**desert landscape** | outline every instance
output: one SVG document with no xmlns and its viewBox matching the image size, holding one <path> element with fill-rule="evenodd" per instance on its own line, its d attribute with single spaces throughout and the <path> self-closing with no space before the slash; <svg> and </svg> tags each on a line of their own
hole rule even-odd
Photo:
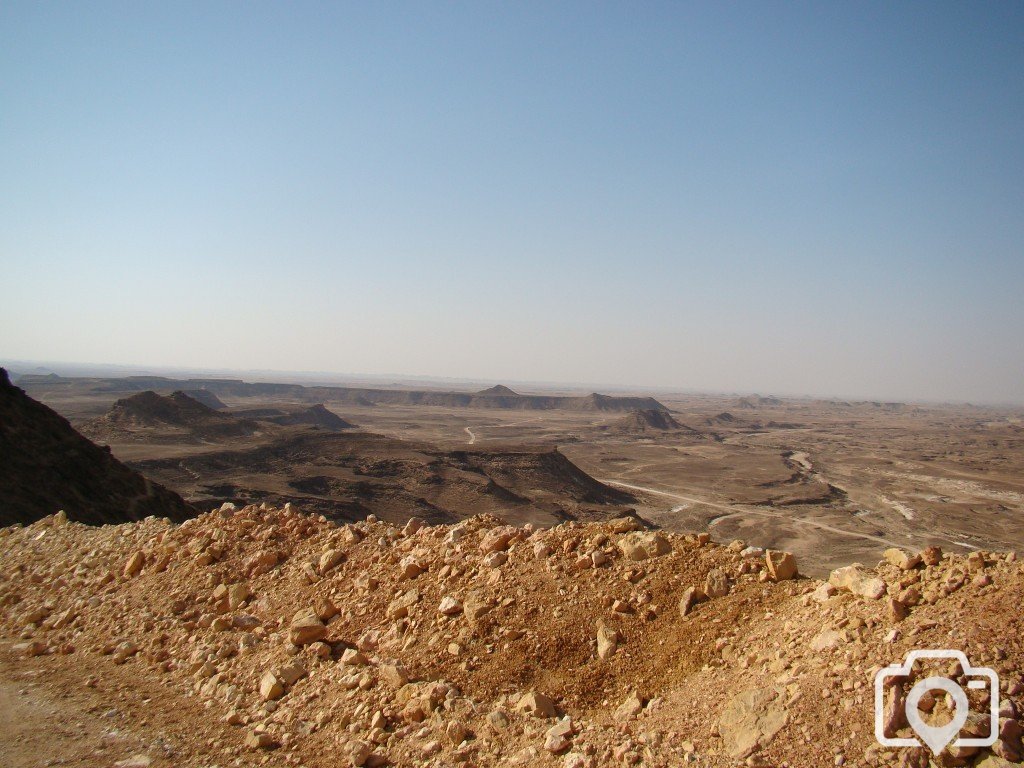
<svg viewBox="0 0 1024 768">
<path fill-rule="evenodd" d="M 739 540 L 796 553 L 804 573 L 820 576 L 851 561 L 876 562 L 887 547 L 922 548 L 933 544 L 964 554 L 977 549 L 1012 550 L 1024 547 L 1024 410 L 1009 408 L 659 393 L 657 397 L 567 392 L 519 393 L 500 385 L 476 393 L 272 384 L 228 380 L 82 379 L 27 375 L 17 380 L 27 393 L 56 409 L 86 436 L 111 448 L 114 455 L 203 509 L 224 503 L 287 503 L 349 523 L 370 513 L 399 524 L 413 514 L 435 523 L 454 522 L 477 513 L 495 513 L 515 524 L 602 520 L 628 509 L 662 528 L 678 532 L 709 531 L 717 541 Z M 184 414 L 163 400 L 175 397 L 194 406 Z M 215 404 L 201 410 L 189 393 Z"/>
<path fill-rule="evenodd" d="M 0 24 L 0 768 L 1024 768 L 1024 45 L 1024 3 L 511 2 L 2 2 Z"/>
<path fill-rule="evenodd" d="M 1024 705 L 1021 544 L 1021 412 L 1010 409 L 669 394 L 641 398 L 569 393 L 519 394 L 503 385 L 480 392 L 349 391 L 346 387 L 269 387 L 189 380 L 82 379 L 29 375 L 3 385 L 4 440 L 36 458 L 5 479 L 6 495 L 0 576 L 4 716 L 0 752 L 9 765 L 118 766 L 291 764 L 313 766 L 454 765 L 849 766 L 1010 766 L 1024 758 L 1018 707 Z M 998 736 L 991 749 L 946 748 L 935 763 L 924 749 L 881 750 L 872 728 L 872 679 L 882 666 L 918 647 L 952 644 L 1000 673 Z M 886 735 L 908 735 L 905 694 L 923 671 L 886 690 Z M 96 506 L 108 488 L 137 488 L 130 500 Z M 954 711 L 940 701 L 926 716 L 941 723 Z M 71 495 L 39 494 L 58 476 Z M 59 736 L 45 739 L 25 721 L 46 722 Z M 966 725 L 982 736 L 991 718 Z"/>
</svg>

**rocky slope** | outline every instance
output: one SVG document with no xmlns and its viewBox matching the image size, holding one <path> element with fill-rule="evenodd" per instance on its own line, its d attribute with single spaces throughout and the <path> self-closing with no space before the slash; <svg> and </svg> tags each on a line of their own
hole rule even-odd
<svg viewBox="0 0 1024 768">
<path fill-rule="evenodd" d="M 374 519 L 342 526 L 291 509 L 225 508 L 176 526 L 157 518 L 119 527 L 88 528 L 59 517 L 0 531 L 0 655 L 6 669 L 21 669 L 70 696 L 88 690 L 97 712 L 110 712 L 110 732 L 80 763 L 91 766 L 239 765 L 372 766 L 719 766 L 929 766 L 926 749 L 885 750 L 875 745 L 872 720 L 873 673 L 915 648 L 956 647 L 1000 674 L 999 740 L 992 749 L 955 748 L 934 759 L 934 765 L 1001 768 L 1021 759 L 1024 567 L 1013 555 L 977 552 L 965 558 L 928 550 L 920 557 L 893 551 L 874 570 L 856 566 L 833 573 L 829 584 L 798 577 L 792 556 L 709 542 L 706 534 L 685 536 L 638 530 L 635 521 L 514 528 L 483 516 L 452 526 L 428 526 L 414 520 L 400 528 Z M 906 685 L 890 688 L 886 717 L 890 734 L 909 735 L 894 706 Z M 928 717 L 943 717 L 944 700 L 932 698 Z M 974 715 L 964 729 L 982 731 L 985 718 Z M 179 712 L 172 728 L 166 712 Z"/>
<path fill-rule="evenodd" d="M 47 407 L 31 399 L 20 389 L 11 384 L 5 371 L 0 367 L 0 524 L 28 523 L 63 509 L 74 520 L 95 524 L 125 522 L 155 515 L 183 521 L 195 511 L 177 495 L 125 466 L 104 449 L 94 444 L 73 429 L 68 421 Z"/>
</svg>

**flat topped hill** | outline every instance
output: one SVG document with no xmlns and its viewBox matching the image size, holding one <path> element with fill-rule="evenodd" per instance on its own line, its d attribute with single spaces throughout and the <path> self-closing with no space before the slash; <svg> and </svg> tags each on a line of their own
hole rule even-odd
<svg viewBox="0 0 1024 768">
<path fill-rule="evenodd" d="M 381 389 L 333 386 L 308 386 L 286 383 L 252 383 L 234 379 L 173 379 L 156 376 L 138 376 L 118 378 L 68 378 L 27 375 L 18 381 L 31 392 L 51 394 L 73 392 L 86 394 L 142 392 L 148 390 L 201 390 L 234 399 L 245 398 L 280 398 L 298 402 L 317 403 L 331 402 L 362 406 L 377 405 L 421 405 L 454 408 L 487 408 L 517 410 L 627 411 L 639 409 L 669 410 L 652 397 L 607 395 L 594 393 L 585 396 L 563 395 L 520 394 L 501 384 L 479 392 L 466 392 L 426 390 Z"/>
<path fill-rule="evenodd" d="M 782 400 L 773 396 L 762 396 L 756 394 L 738 399 L 737 404 L 738 408 L 751 409 L 762 407 L 769 407 L 780 406 L 784 403 Z"/>
<path fill-rule="evenodd" d="M 145 391 L 136 395 L 118 400 L 114 405 L 110 415 L 112 420 L 129 420 L 144 425 L 172 424 L 179 426 L 195 426 L 211 421 L 226 423 L 232 418 L 222 414 L 179 390 L 167 396 L 162 396 L 152 391 Z"/>
<path fill-rule="evenodd" d="M 624 431 L 633 432 L 662 431 L 680 430 L 684 428 L 669 412 L 652 409 L 638 409 L 627 415 L 614 424 Z"/>
<path fill-rule="evenodd" d="M 222 410 L 227 408 L 226 404 L 219 399 L 212 391 L 201 389 L 183 390 L 183 394 L 214 410 Z"/>
<path fill-rule="evenodd" d="M 12 385 L 4 369 L 0 369 L 0 524 L 29 523 L 63 509 L 70 519 L 93 524 L 121 523 L 155 515 L 181 521 L 195 513 L 178 495 L 147 479 L 118 461 L 106 450 L 94 444 L 73 429 L 68 421 Z"/>
<path fill-rule="evenodd" d="M 142 435 L 151 437 L 153 432 L 161 433 L 166 437 L 190 437 L 200 439 L 240 437 L 250 435 L 258 429 L 258 424 L 250 420 L 237 418 L 226 413 L 212 409 L 181 391 L 176 391 L 166 396 L 148 390 L 131 396 L 117 400 L 107 414 L 82 425 L 83 433 L 98 440 L 113 440 Z"/>
<path fill-rule="evenodd" d="M 317 404 L 310 407 L 301 406 L 248 409 L 232 411 L 232 415 L 236 417 L 268 422 L 286 426 L 310 426 L 331 431 L 339 431 L 356 427 L 328 409 L 322 404 Z"/>
</svg>

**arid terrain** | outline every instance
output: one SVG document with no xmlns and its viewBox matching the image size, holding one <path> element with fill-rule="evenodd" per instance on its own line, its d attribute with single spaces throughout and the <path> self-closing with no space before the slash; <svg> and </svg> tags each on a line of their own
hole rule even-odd
<svg viewBox="0 0 1024 768">
<path fill-rule="evenodd" d="M 615 397 L 569 392 L 520 395 L 505 386 L 469 393 L 243 383 L 232 380 L 90 379 L 26 376 L 18 384 L 132 467 L 204 507 L 227 501 L 289 503 L 349 520 L 371 512 L 398 523 L 413 513 L 439 523 L 482 512 L 500 514 L 513 523 L 608 517 L 591 500 L 628 507 L 665 529 L 680 532 L 709 530 L 716 541 L 739 539 L 796 553 L 806 573 L 820 575 L 853 561 L 876 562 L 886 547 L 938 545 L 964 554 L 977 548 L 1008 550 L 1024 548 L 1024 410 L 974 406 L 832 401 L 751 396 L 672 395 Z M 236 435 L 218 435 L 173 424 L 111 424 L 116 401 L 148 389 L 167 397 L 177 390 L 201 391 L 223 403 L 219 416 L 233 415 Z M 267 408 L 302 412 L 320 405 L 352 430 L 256 421 Z M 577 489 L 576 467 L 605 487 L 597 496 Z"/>
<path fill-rule="evenodd" d="M 0 765 L 20 766 L 429 765 L 675 766 L 1013 766 L 1022 760 L 1024 569 L 1014 553 L 1024 541 L 1024 422 L 1020 411 L 982 407 L 659 394 L 656 398 L 564 392 L 522 395 L 505 388 L 465 393 L 256 386 L 178 380 L 21 378 L 3 390 L 5 450 L 34 457 L 4 482 L 14 490 L 11 522 L 37 522 L 0 529 Z M 914 649 L 954 647 L 999 673 L 999 716 L 972 715 L 963 728 L 979 736 L 993 723 L 998 737 L 990 748 L 952 747 L 929 760 L 927 749 L 882 749 L 873 733 L 873 676 Z M 101 492 L 108 482 L 175 506 L 178 521 L 117 512 Z M 885 689 L 885 734 L 911 735 L 901 707 L 918 670 Z M 919 705 L 928 723 L 950 719 L 949 701 L 932 699 Z M 990 701 L 972 690 L 972 711 Z"/>
</svg>

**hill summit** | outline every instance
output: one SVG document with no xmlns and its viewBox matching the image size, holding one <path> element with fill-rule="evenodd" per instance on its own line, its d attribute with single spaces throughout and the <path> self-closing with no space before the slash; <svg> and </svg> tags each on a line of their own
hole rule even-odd
<svg viewBox="0 0 1024 768">
<path fill-rule="evenodd" d="M 625 431 L 635 432 L 680 430 L 684 427 L 669 412 L 653 409 L 636 409 L 615 423 Z"/>
<path fill-rule="evenodd" d="M 508 387 L 500 384 L 480 391 L 475 394 L 482 396 L 520 397 L 520 394 Z"/>
<path fill-rule="evenodd" d="M 171 435 L 184 433 L 191 438 L 224 438 L 250 435 L 259 427 L 254 422 L 236 417 L 213 409 L 181 391 L 176 391 L 166 396 L 147 390 L 116 401 L 107 414 L 82 426 L 82 432 L 96 439 L 107 440 L 138 434 L 140 430 L 162 430 Z"/>
</svg>

